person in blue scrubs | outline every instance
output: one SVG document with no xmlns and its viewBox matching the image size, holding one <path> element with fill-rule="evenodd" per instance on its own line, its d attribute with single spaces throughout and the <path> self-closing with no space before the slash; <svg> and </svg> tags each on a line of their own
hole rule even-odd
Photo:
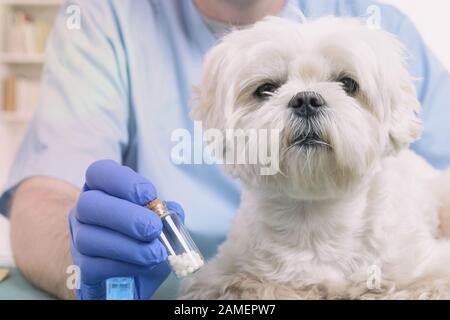
<svg viewBox="0 0 450 320">
<path fill-rule="evenodd" d="M 367 17 L 369 7 L 376 5 L 380 8 L 381 27 L 397 35 L 411 55 L 408 61 L 411 74 L 419 79 L 416 83 L 419 98 L 423 105 L 420 115 L 425 127 L 423 137 L 411 147 L 437 168 L 443 169 L 450 165 L 450 75 L 426 45 L 411 21 L 395 8 L 368 0 L 72 0 L 66 2 L 59 13 L 49 40 L 39 107 L 18 153 L 0 201 L 0 211 L 10 216 L 13 249 L 17 265 L 28 279 L 41 288 L 61 298 L 71 298 L 75 292 L 66 286 L 67 266 L 76 263 L 81 269 L 81 288 L 76 292 L 79 299 L 104 299 L 104 280 L 111 276 L 137 276 L 138 298 L 149 299 L 170 273 L 163 261 L 166 253 L 157 244 L 158 221 L 151 216 L 142 218 L 138 207 L 157 194 L 161 199 L 174 200 L 173 209 L 182 216 L 202 252 L 209 258 L 224 238 L 231 219 L 239 204 L 239 184 L 225 176 L 216 165 L 176 164 L 170 156 L 175 143 L 171 136 L 175 129 L 184 128 L 192 132 L 194 123 L 189 119 L 191 87 L 198 82 L 204 55 L 232 25 L 237 27 L 248 25 L 267 15 L 276 15 L 298 20 L 297 10 L 301 10 L 308 20 L 327 15 Z M 81 23 L 78 28 L 69 24 L 78 12 Z M 116 162 L 105 161 L 90 165 L 100 159 L 110 159 Z M 69 211 L 70 215 L 70 232 L 67 223 Z M 134 170 L 121 167 L 117 162 Z M 99 196 L 90 198 L 84 194 Z"/>
</svg>

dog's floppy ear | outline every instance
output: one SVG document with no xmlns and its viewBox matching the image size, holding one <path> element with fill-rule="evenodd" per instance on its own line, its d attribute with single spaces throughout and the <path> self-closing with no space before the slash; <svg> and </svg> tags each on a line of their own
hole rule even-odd
<svg viewBox="0 0 450 320">
<path fill-rule="evenodd" d="M 366 34 L 371 41 L 369 43 L 373 48 L 378 58 L 380 64 L 377 71 L 374 74 L 378 75 L 378 92 L 372 92 L 382 101 L 383 109 L 389 111 L 382 116 L 387 118 L 388 141 L 387 154 L 395 153 L 407 147 L 419 138 L 422 132 L 422 124 L 418 117 L 420 107 L 413 79 L 407 67 L 408 51 L 402 42 L 394 35 L 382 29 L 378 30 L 375 29 Z"/>
<path fill-rule="evenodd" d="M 221 96 L 226 93 L 219 92 L 220 82 L 223 77 L 221 76 L 226 66 L 227 54 L 227 45 L 222 42 L 207 53 L 203 66 L 201 81 L 199 85 L 193 88 L 193 97 L 192 102 L 193 108 L 191 114 L 191 119 L 198 121 L 202 121 L 205 128 L 220 128 L 221 126 L 220 121 L 224 119 L 224 106 L 220 105 L 216 105 L 221 101 L 225 101 L 225 97 Z"/>
<path fill-rule="evenodd" d="M 394 151 L 399 151 L 408 146 L 419 138 L 422 132 L 422 124 L 417 115 L 420 109 L 420 103 L 417 98 L 416 90 L 409 72 L 404 67 L 397 81 L 397 87 L 391 101 L 392 103 L 392 111 L 389 132 L 390 141 Z"/>
</svg>

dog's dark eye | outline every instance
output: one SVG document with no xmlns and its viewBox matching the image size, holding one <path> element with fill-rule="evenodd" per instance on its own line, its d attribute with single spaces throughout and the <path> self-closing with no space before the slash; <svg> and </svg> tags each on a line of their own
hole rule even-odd
<svg viewBox="0 0 450 320">
<path fill-rule="evenodd" d="M 268 82 L 269 83 L 265 83 L 258 87 L 254 93 L 255 96 L 262 99 L 265 98 L 272 96 L 277 90 L 279 86 L 277 84 Z"/>
<path fill-rule="evenodd" d="M 349 77 L 343 77 L 338 80 L 342 85 L 347 94 L 352 95 L 356 94 L 359 89 L 359 86 L 357 82 L 353 79 Z"/>
</svg>

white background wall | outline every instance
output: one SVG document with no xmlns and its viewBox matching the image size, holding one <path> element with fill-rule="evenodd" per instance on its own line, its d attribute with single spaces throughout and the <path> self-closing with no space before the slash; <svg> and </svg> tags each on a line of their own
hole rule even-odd
<svg viewBox="0 0 450 320">
<path fill-rule="evenodd" d="M 450 70 L 450 0 L 379 0 L 382 2 L 394 5 L 398 7 L 412 19 L 423 36 L 428 45 L 435 53 L 444 65 Z"/>
</svg>

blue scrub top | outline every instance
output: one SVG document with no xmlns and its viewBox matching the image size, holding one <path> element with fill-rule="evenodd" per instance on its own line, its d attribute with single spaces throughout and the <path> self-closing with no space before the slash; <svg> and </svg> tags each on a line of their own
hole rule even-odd
<svg viewBox="0 0 450 320">
<path fill-rule="evenodd" d="M 47 60 L 42 81 L 42 94 L 39 107 L 16 158 L 0 204 L 0 212 L 7 213 L 7 203 L 17 184 L 25 178 L 38 175 L 58 178 L 79 187 L 83 186 L 85 169 L 97 159 L 113 159 L 131 167 L 154 183 L 163 199 L 179 201 L 186 211 L 186 222 L 200 248 L 209 257 L 221 241 L 239 204 L 239 185 L 223 174 L 218 166 L 206 165 L 175 165 L 171 159 L 171 150 L 178 143 L 171 140 L 173 129 L 185 128 L 193 132 L 193 124 L 189 117 L 191 86 L 198 83 L 203 56 L 217 41 L 191 0 L 79 0 L 66 2 L 59 14 L 47 48 Z M 380 5 L 382 27 L 398 35 L 411 54 L 409 65 L 411 73 L 422 80 L 417 81 L 418 94 L 423 106 L 420 116 L 425 124 L 424 136 L 412 147 L 436 167 L 443 168 L 450 164 L 450 78 L 448 73 L 426 46 L 411 22 L 392 6 Z M 377 2 L 362 0 L 288 0 L 292 5 L 300 8 L 308 18 L 330 15 L 363 17 L 367 15 L 367 8 Z M 67 27 L 68 16 L 67 7 L 74 4 L 81 8 L 81 29 L 74 30 Z M 299 20 L 287 6 L 281 15 Z"/>
</svg>

